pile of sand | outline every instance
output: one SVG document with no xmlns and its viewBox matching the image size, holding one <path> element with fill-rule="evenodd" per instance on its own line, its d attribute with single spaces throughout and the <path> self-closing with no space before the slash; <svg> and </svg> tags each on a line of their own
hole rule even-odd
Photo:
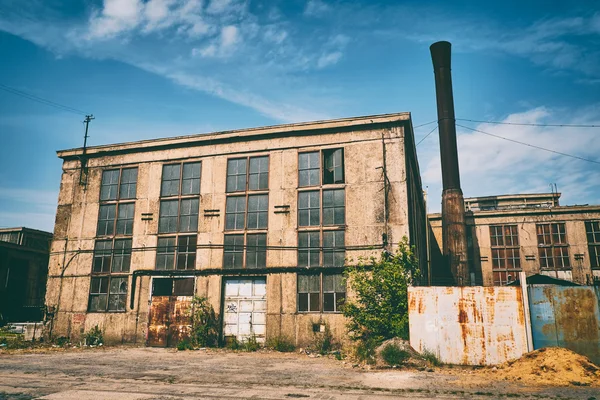
<svg viewBox="0 0 600 400">
<path fill-rule="evenodd" d="M 570 385 L 583 386 L 600 386 L 600 368 L 594 364 L 586 357 L 564 348 L 554 347 L 540 349 L 523 355 L 520 359 L 505 363 L 496 369 L 487 369 L 485 373 L 500 379 L 517 381 L 529 384 L 552 385 L 566 386 Z"/>
</svg>

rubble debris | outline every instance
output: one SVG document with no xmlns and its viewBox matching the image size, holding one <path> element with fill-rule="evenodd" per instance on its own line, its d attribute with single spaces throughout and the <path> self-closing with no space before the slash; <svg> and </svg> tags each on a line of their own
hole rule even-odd
<svg viewBox="0 0 600 400">
<path fill-rule="evenodd" d="M 549 347 L 536 350 L 525 354 L 519 359 L 505 363 L 495 368 L 489 368 L 481 371 L 486 375 L 506 380 L 521 382 L 525 384 L 561 386 L 589 386 L 600 387 L 600 367 L 594 364 L 586 357 L 564 348 L 556 347 Z"/>
</svg>

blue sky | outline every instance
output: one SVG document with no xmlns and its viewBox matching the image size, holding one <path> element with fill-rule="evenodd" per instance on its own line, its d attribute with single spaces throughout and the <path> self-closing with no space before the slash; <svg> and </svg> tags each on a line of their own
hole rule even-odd
<svg viewBox="0 0 600 400">
<path fill-rule="evenodd" d="M 320 119 L 410 111 L 415 125 L 436 120 L 435 95 L 429 44 L 443 39 L 453 43 L 453 79 L 457 118 L 548 124 L 600 124 L 600 5 L 595 1 L 463 1 L 351 2 L 316 0 L 301 1 L 205 0 L 92 0 L 78 1 L 34 0 L 20 2 L 0 0 L 0 83 L 45 98 L 94 114 L 89 141 L 91 145 Z M 81 146 L 83 133 L 82 117 L 0 91 L 0 227 L 24 226 L 52 231 L 61 170 L 55 150 Z M 563 194 L 562 204 L 600 203 L 600 166 L 504 141 L 459 127 L 459 156 L 464 196 L 547 191 L 552 181 Z M 600 129 L 589 129 L 461 123 L 475 129 L 600 161 Z M 418 145 L 422 179 L 429 192 L 430 211 L 440 209 L 441 181 L 437 132 Z M 416 130 L 417 141 L 427 134 L 434 124 Z"/>
</svg>

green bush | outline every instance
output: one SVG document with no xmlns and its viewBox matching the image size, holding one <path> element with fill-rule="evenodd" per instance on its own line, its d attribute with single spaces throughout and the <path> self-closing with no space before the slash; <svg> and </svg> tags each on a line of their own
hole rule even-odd
<svg viewBox="0 0 600 400">
<path fill-rule="evenodd" d="M 191 344 L 196 347 L 214 347 L 218 345 L 219 335 L 219 326 L 218 319 L 213 308 L 205 297 L 194 296 L 190 306 L 191 328 L 190 338 L 191 340 Z"/>
<path fill-rule="evenodd" d="M 334 339 L 332 334 L 328 323 L 325 323 L 324 333 L 316 332 L 314 338 L 311 348 L 316 352 L 322 355 L 326 355 L 334 349 Z"/>
<path fill-rule="evenodd" d="M 266 347 L 280 352 L 292 352 L 295 350 L 295 346 L 291 340 L 284 336 L 280 335 L 278 336 L 269 338 L 266 343 Z"/>
<path fill-rule="evenodd" d="M 376 349 L 379 344 L 379 341 L 373 338 L 365 337 L 360 340 L 358 340 L 355 349 L 355 353 L 356 357 L 359 361 L 368 363 L 369 364 L 376 364 Z"/>
<path fill-rule="evenodd" d="M 261 346 L 257 339 L 255 335 L 253 335 L 248 338 L 242 342 L 241 347 L 242 350 L 248 352 L 254 352 L 260 349 Z"/>
<path fill-rule="evenodd" d="M 241 344 L 240 343 L 235 336 L 231 336 L 231 337 L 226 338 L 226 345 L 225 347 L 231 350 L 238 350 L 241 348 Z"/>
<path fill-rule="evenodd" d="M 441 362 L 435 353 L 425 348 L 421 354 L 421 355 L 430 365 L 434 366 L 438 366 L 442 364 Z"/>
<path fill-rule="evenodd" d="M 410 353 L 402 349 L 398 346 L 392 343 L 389 343 L 383 347 L 380 354 L 385 363 L 390 366 L 394 366 L 401 365 L 410 358 Z"/>
<path fill-rule="evenodd" d="M 396 253 L 391 254 L 386 252 L 382 253 L 379 260 L 372 256 L 368 261 L 360 259 L 356 268 L 348 269 L 345 274 L 349 286 L 355 294 L 355 298 L 351 301 L 347 301 L 343 309 L 343 313 L 348 319 L 348 329 L 353 340 L 366 340 L 366 338 L 374 338 L 380 342 L 396 337 L 408 340 L 408 287 L 413 284 L 419 275 L 418 262 L 405 236 L 398 246 Z"/>
<path fill-rule="evenodd" d="M 64 336 L 59 336 L 53 340 L 54 343 L 59 346 L 62 347 L 66 345 L 70 342 L 69 338 L 68 338 Z"/>
<path fill-rule="evenodd" d="M 182 351 L 188 350 L 192 350 L 195 348 L 194 347 L 191 342 L 191 339 L 189 338 L 184 338 L 184 339 L 178 342 L 177 345 L 177 350 Z"/>
<path fill-rule="evenodd" d="M 103 343 L 103 333 L 101 329 L 100 329 L 98 325 L 94 327 L 86 333 L 84 338 L 85 340 L 85 344 L 89 346 L 95 346 L 102 345 Z"/>
</svg>

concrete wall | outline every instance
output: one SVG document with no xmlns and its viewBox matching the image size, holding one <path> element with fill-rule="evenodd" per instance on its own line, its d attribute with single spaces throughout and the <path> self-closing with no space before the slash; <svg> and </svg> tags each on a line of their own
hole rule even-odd
<svg viewBox="0 0 600 400">
<path fill-rule="evenodd" d="M 491 287 L 494 283 L 492 268 L 492 256 L 489 225 L 514 224 L 518 225 L 521 264 L 522 270 L 528 275 L 541 273 L 536 230 L 536 223 L 551 222 L 565 222 L 571 268 L 566 275 L 557 276 L 562 279 L 570 278 L 575 282 L 582 284 L 588 283 L 594 273 L 591 268 L 585 224 L 585 220 L 600 220 L 600 206 L 574 206 L 572 207 L 555 207 L 551 209 L 493 211 L 468 213 L 466 220 L 467 226 L 473 233 L 473 256 L 471 261 L 477 279 L 476 283 Z M 430 216 L 431 225 L 437 242 L 441 247 L 441 217 L 438 213 Z M 600 270 L 595 273 L 600 276 Z"/>
<path fill-rule="evenodd" d="M 138 149 L 132 145 L 110 146 L 110 150 L 90 150 L 88 185 L 85 191 L 79 183 L 79 162 L 65 152 L 54 239 L 52 245 L 46 303 L 58 309 L 51 327 L 53 336 L 70 336 L 75 339 L 97 324 L 104 329 L 107 341 L 144 343 L 146 336 L 150 290 L 150 277 L 138 279 L 133 310 L 129 306 L 129 296 L 125 313 L 87 313 L 91 269 L 98 216 L 100 183 L 103 169 L 123 166 L 137 166 L 139 170 L 133 229 L 133 247 L 150 249 L 133 253 L 130 272 L 142 269 L 154 269 L 158 227 L 162 164 L 181 160 L 202 162 L 198 244 L 222 244 L 224 235 L 226 166 L 227 158 L 266 155 L 270 157 L 268 230 L 267 241 L 269 246 L 297 246 L 298 152 L 343 147 L 345 162 L 346 216 L 345 236 L 346 246 L 367 245 L 381 245 L 383 233 L 387 233 L 389 243 L 396 243 L 409 234 L 407 191 L 404 151 L 405 120 L 384 126 L 363 126 L 343 129 L 329 128 L 321 134 L 313 130 L 288 136 L 264 136 L 253 140 L 213 143 L 209 141 L 142 151 L 152 142 L 141 142 Z M 312 338 L 312 321 L 328 321 L 334 334 L 341 340 L 344 336 L 344 322 L 341 315 L 296 313 L 296 273 L 267 275 L 268 336 L 283 332 L 301 344 Z M 196 293 L 207 296 L 218 313 L 221 306 L 221 275 L 197 277 Z M 202 248 L 197 251 L 196 270 L 222 268 L 223 248 Z M 298 253 L 293 250 L 268 249 L 267 254 L 267 267 L 296 267 Z M 388 221 L 384 215 L 383 140 L 385 140 L 387 172 L 390 188 Z M 350 261 L 362 256 L 376 255 L 382 250 L 347 250 L 346 256 Z M 275 214 L 278 205 L 290 205 L 288 214 Z M 205 217 L 203 212 L 208 209 L 219 210 L 218 216 Z M 142 213 L 153 215 L 150 221 L 142 220 Z M 177 143 L 183 139 L 172 139 Z"/>
<path fill-rule="evenodd" d="M 523 303 L 520 287 L 480 287 L 409 287 L 410 345 L 419 352 L 431 351 L 444 363 L 471 365 L 492 365 L 518 358 L 527 351 L 527 342 Z"/>
</svg>

